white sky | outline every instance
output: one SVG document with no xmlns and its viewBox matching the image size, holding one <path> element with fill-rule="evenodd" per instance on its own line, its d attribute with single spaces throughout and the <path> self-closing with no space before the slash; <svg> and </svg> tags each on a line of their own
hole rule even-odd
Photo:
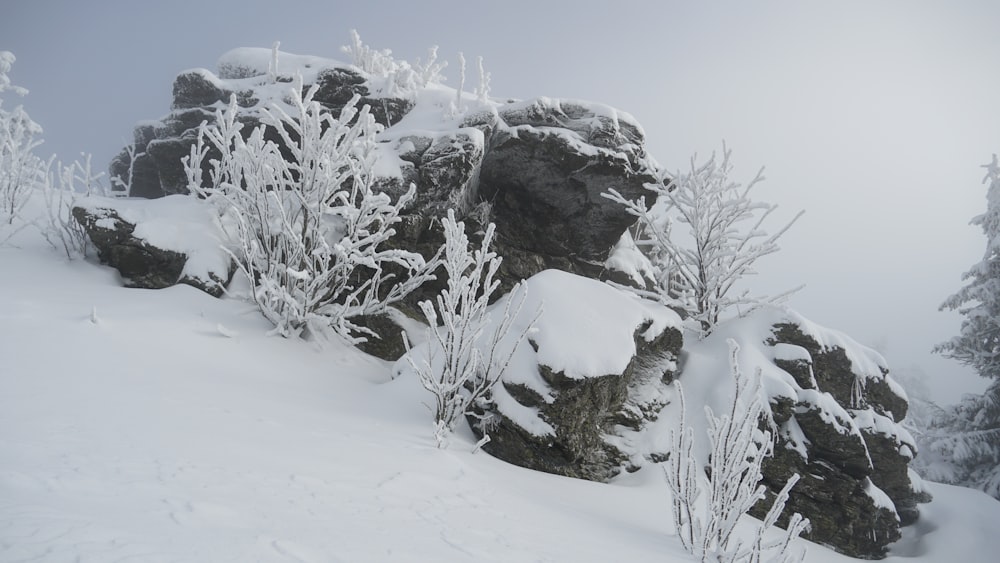
<svg viewBox="0 0 1000 563">
<path fill-rule="evenodd" d="M 219 54 L 238 46 L 268 47 L 279 39 L 285 52 L 337 57 L 352 27 L 373 47 L 392 49 L 395 56 L 413 61 L 436 43 L 443 58 L 484 56 L 495 96 L 526 98 L 540 95 L 596 100 L 630 112 L 645 126 L 650 152 L 669 169 L 683 168 L 693 153 L 707 155 L 725 140 L 734 151 L 737 175 L 746 181 L 763 165 L 768 180 L 757 189 L 757 198 L 780 205 L 778 220 L 804 208 L 807 213 L 782 241 L 783 252 L 761 261 L 755 287 L 770 293 L 807 283 L 790 304 L 808 317 L 882 349 L 895 369 L 920 368 L 932 376 L 931 386 L 943 403 L 957 400 L 961 392 L 983 389 L 985 382 L 955 363 L 930 355 L 929 348 L 957 332 L 960 317 L 936 311 L 941 301 L 960 286 L 960 274 L 981 257 L 986 240 L 967 221 L 986 207 L 981 165 L 1000 149 L 1000 114 L 996 101 L 1000 86 L 1000 3 L 991 1 L 843 1 L 835 3 L 775 2 L 574 1 L 436 2 L 391 1 L 190 2 L 5 0 L 0 10 L 0 49 L 16 53 L 12 81 L 31 90 L 24 107 L 46 130 L 45 150 L 69 159 L 86 150 L 102 168 L 131 135 L 134 122 L 167 114 L 173 77 L 186 68 L 214 66 Z M 444 73 L 457 79 L 454 64 Z"/>
</svg>

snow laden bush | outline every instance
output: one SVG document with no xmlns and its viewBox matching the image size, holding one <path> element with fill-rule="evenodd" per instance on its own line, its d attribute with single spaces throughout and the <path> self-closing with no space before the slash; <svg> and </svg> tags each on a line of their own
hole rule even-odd
<svg viewBox="0 0 1000 563">
<path fill-rule="evenodd" d="M 274 332 L 285 337 L 334 334 L 356 344 L 374 333 L 351 320 L 360 316 L 380 313 L 432 277 L 437 260 L 426 261 L 417 253 L 387 247 L 386 242 L 394 235 L 400 212 L 415 195 L 414 185 L 396 201 L 373 188 L 373 168 L 376 157 L 375 135 L 381 130 L 366 106 L 358 108 L 356 95 L 335 118 L 313 99 L 315 86 L 303 95 L 301 81 L 288 93 L 287 106 L 261 110 L 260 124 L 244 137 L 238 117 L 235 96 L 226 110 L 217 111 L 215 126 L 203 125 L 184 165 L 190 191 L 217 204 L 238 249 L 232 254 L 243 272 L 254 285 L 253 297 L 265 317 L 275 325 Z M 208 179 L 204 177 L 203 165 L 211 149 L 219 157 L 210 159 Z M 267 138 L 274 135 L 280 138 L 280 143 Z"/>
<path fill-rule="evenodd" d="M 442 219 L 445 236 L 444 265 L 448 282 L 436 298 L 437 310 L 430 300 L 422 301 L 419 305 L 429 325 L 426 357 L 417 361 L 404 337 L 407 353 L 405 357 L 422 384 L 435 398 L 434 412 L 435 436 L 439 447 L 446 447 L 448 438 L 462 418 L 472 413 L 473 404 L 484 412 L 491 399 L 491 391 L 505 371 L 517 347 L 527 335 L 527 329 L 511 341 L 507 337 L 526 297 L 521 283 L 514 287 L 500 312 L 491 312 L 488 306 L 490 298 L 500 284 L 496 276 L 502 259 L 489 248 L 494 236 L 495 224 L 489 223 L 479 249 L 470 252 L 464 223 L 456 221 L 453 210 L 449 209 L 447 217 Z M 489 439 L 484 427 L 484 434 L 483 444 Z"/>
<path fill-rule="evenodd" d="M 778 206 L 752 201 L 749 192 L 764 179 L 761 170 L 746 187 L 731 180 L 731 151 L 723 145 L 721 162 L 714 155 L 701 166 L 692 158 L 689 173 L 679 174 L 670 182 L 646 185 L 655 195 L 654 205 L 648 206 L 644 197 L 631 201 L 612 189 L 601 195 L 623 205 L 627 212 L 638 218 L 636 244 L 645 250 L 653 267 L 651 291 L 640 291 L 644 296 L 657 299 L 666 304 L 681 307 L 699 324 L 701 337 L 707 336 L 720 321 L 722 314 L 730 308 L 739 307 L 742 315 L 748 314 L 760 304 L 780 299 L 788 293 L 773 298 L 751 297 L 747 291 L 736 294 L 733 287 L 745 276 L 755 273 L 754 265 L 760 258 L 779 251 L 777 241 L 804 212 L 799 213 L 773 236 L 761 230 L 762 224 Z M 678 223 L 687 226 L 687 233 L 676 235 L 672 228 Z"/>
<path fill-rule="evenodd" d="M 36 227 L 53 248 L 64 251 L 68 259 L 85 255 L 90 242 L 84 229 L 70 214 L 76 199 L 89 195 L 107 195 L 107 191 L 101 182 L 102 173 L 93 174 L 90 155 L 84 155 L 83 162 L 78 160 L 66 165 L 52 157 L 44 161 L 33 152 L 41 143 L 42 129 L 20 105 L 9 111 L 3 108 L 3 96 L 7 91 L 19 96 L 28 94 L 25 89 L 12 85 L 8 75 L 16 59 L 12 53 L 0 50 L 0 244 L 10 240 L 16 233 L 29 226 Z M 41 192 L 45 204 L 43 216 L 26 216 L 26 208 L 32 194 Z"/>
<path fill-rule="evenodd" d="M 349 45 L 342 46 L 341 50 L 349 56 L 352 64 L 372 76 L 385 78 L 385 86 L 375 88 L 383 95 L 415 98 L 416 93 L 430 85 L 443 83 L 445 79 L 441 72 L 448 66 L 447 61 L 438 62 L 438 46 L 429 47 L 426 63 L 419 59 L 412 65 L 406 61 L 395 59 L 389 49 L 375 49 L 365 44 L 356 30 L 351 30 L 351 41 Z M 446 118 L 452 118 L 469 111 L 470 107 L 465 101 L 466 61 L 463 53 L 459 52 L 459 84 L 455 91 L 455 98 L 446 111 Z M 473 93 L 477 105 L 487 105 L 489 101 L 491 74 L 485 70 L 483 56 L 476 59 L 479 81 Z"/>
<path fill-rule="evenodd" d="M 66 165 L 52 157 L 45 165 L 41 187 L 45 204 L 45 215 L 34 222 L 45 239 L 54 249 L 63 251 L 68 259 L 86 256 L 91 243 L 85 228 L 72 216 L 72 209 L 80 198 L 91 196 L 107 196 L 112 195 L 102 181 L 103 173 L 95 173 L 91 167 L 91 155 L 84 155 L 83 163 L 78 160 Z"/>
<path fill-rule="evenodd" d="M 950 475 L 938 475 L 953 483 L 980 488 L 1000 500 L 1000 164 L 995 153 L 990 163 L 984 166 L 987 171 L 984 181 L 988 186 L 986 212 L 973 218 L 971 224 L 981 227 L 988 240 L 983 258 L 962 276 L 967 284 L 943 303 L 941 309 L 956 310 L 964 317 L 959 334 L 948 341 L 937 346 L 935 351 L 972 367 L 979 375 L 994 380 L 982 396 L 968 396 L 959 404 L 936 417 L 929 432 L 931 450 L 952 465 Z"/>
<path fill-rule="evenodd" d="M 351 43 L 345 46 L 340 49 L 351 58 L 351 63 L 370 75 L 387 78 L 387 91 L 381 92 L 388 96 L 410 96 L 431 84 L 442 82 L 444 79 L 440 73 L 447 66 L 447 62 L 437 62 L 437 45 L 428 49 L 428 59 L 425 63 L 418 59 L 414 66 L 405 61 L 394 59 L 390 49 L 376 50 L 365 44 L 356 30 L 351 30 Z"/>
<path fill-rule="evenodd" d="M 20 105 L 9 111 L 3 107 L 4 97 L 8 92 L 18 96 L 27 95 L 27 90 L 12 84 L 8 75 L 16 59 L 10 51 L 0 51 L 0 244 L 4 243 L 29 224 L 22 215 L 32 190 L 44 177 L 45 163 L 32 152 L 42 143 L 40 136 L 43 130 L 30 117 Z"/>
<path fill-rule="evenodd" d="M 797 556 L 790 551 L 790 542 L 809 528 L 809 521 L 797 513 L 790 518 L 785 534 L 775 541 L 764 540 L 765 531 L 775 525 L 784 507 L 791 489 L 799 479 L 799 474 L 793 475 L 779 493 L 748 546 L 734 536 L 739 519 L 757 503 L 765 498 L 766 487 L 760 483 L 762 478 L 761 467 L 764 459 L 772 454 L 773 442 L 770 432 L 758 430 L 762 412 L 759 368 L 752 378 L 743 375 L 737 360 L 739 347 L 733 339 L 729 339 L 731 374 L 735 381 L 735 391 L 727 413 L 719 417 L 706 405 L 707 429 L 710 448 L 708 485 L 694 453 L 694 429 L 686 423 L 686 409 L 682 385 L 676 381 L 681 413 L 680 427 L 671 433 L 671 452 L 664 471 L 671 492 L 674 523 L 683 546 L 702 563 L 786 563 L 804 560 L 804 551 Z"/>
</svg>

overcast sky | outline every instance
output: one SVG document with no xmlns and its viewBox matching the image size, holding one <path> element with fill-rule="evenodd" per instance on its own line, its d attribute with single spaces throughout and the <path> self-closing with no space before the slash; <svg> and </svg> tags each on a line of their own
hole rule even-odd
<svg viewBox="0 0 1000 563">
<path fill-rule="evenodd" d="M 882 350 L 895 369 L 924 369 L 941 402 L 957 401 L 961 392 L 981 390 L 986 382 L 953 362 L 929 354 L 930 347 L 958 331 L 960 316 L 936 311 L 941 301 L 960 286 L 960 275 L 982 256 L 986 241 L 967 221 L 986 208 L 982 166 L 1000 147 L 1000 32 L 1000 1 L 693 2 L 567 1 L 442 2 L 424 1 L 219 1 L 5 0 L 0 8 L 0 48 L 18 56 L 11 78 L 31 91 L 23 102 L 30 115 L 46 129 L 44 150 L 71 159 L 84 150 L 103 168 L 128 138 L 136 121 L 160 117 L 169 111 L 172 80 L 179 71 L 197 67 L 214 68 L 218 56 L 236 46 L 268 47 L 280 39 L 283 51 L 339 58 L 350 29 L 358 29 L 366 43 L 412 61 L 437 44 L 444 59 L 483 55 L 495 96 L 526 98 L 542 95 L 599 101 L 632 113 L 645 126 L 650 154 L 673 171 L 685 167 L 692 153 L 706 156 L 726 141 L 733 150 L 737 177 L 746 181 L 765 165 L 767 181 L 756 189 L 758 199 L 779 204 L 778 221 L 803 208 L 807 213 L 783 239 L 783 251 L 761 261 L 754 287 L 769 293 L 807 284 L 789 303 L 808 317 Z"/>
</svg>

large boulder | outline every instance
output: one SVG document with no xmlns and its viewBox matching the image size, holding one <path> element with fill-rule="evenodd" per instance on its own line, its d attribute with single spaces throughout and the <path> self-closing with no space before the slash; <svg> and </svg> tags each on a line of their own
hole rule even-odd
<svg viewBox="0 0 1000 563">
<path fill-rule="evenodd" d="M 474 431 L 490 436 L 484 451 L 519 466 L 577 478 L 605 481 L 621 471 L 635 469 L 647 461 L 663 459 L 667 451 L 643 452 L 624 446 L 623 435 L 643 427 L 648 422 L 643 413 L 657 413 L 663 405 L 661 392 L 670 383 L 681 346 L 680 320 L 675 313 L 659 305 L 635 299 L 603 283 L 557 270 L 545 270 L 526 281 L 524 288 L 509 295 L 493 306 L 494 323 L 504 312 L 507 301 L 513 299 L 515 308 L 523 300 L 509 336 L 500 347 L 503 353 L 532 326 L 486 405 L 469 418 Z M 405 358 L 396 363 L 397 374 L 413 369 Z M 429 344 L 424 344 L 418 354 L 427 354 Z"/>
<path fill-rule="evenodd" d="M 646 193 L 645 185 L 659 181 L 646 157 L 642 130 L 628 114 L 597 104 L 541 98 L 497 107 L 495 121 L 480 119 L 480 126 L 492 133 L 480 171 L 479 200 L 489 202 L 492 220 L 498 225 L 498 245 L 507 260 L 503 270 L 512 278 L 526 278 L 544 269 L 555 268 L 592 277 L 600 276 L 610 251 L 634 220 L 620 205 L 601 196 L 612 188 L 631 199 Z"/>
<path fill-rule="evenodd" d="M 823 328 L 791 311 L 767 308 L 747 318 L 724 325 L 702 342 L 686 346 L 693 360 L 686 364 L 679 377 L 687 386 L 704 387 L 720 383 L 686 378 L 687 373 L 703 374 L 721 371 L 709 363 L 726 352 L 726 339 L 733 339 L 742 347 L 739 356 L 742 374 L 761 373 L 768 418 L 763 424 L 775 431 L 775 452 L 763 465 L 763 482 L 768 489 L 767 498 L 752 511 L 760 518 L 793 473 L 801 478 L 792 491 L 779 525 L 784 526 L 795 511 L 810 519 L 812 528 L 804 536 L 857 558 L 882 558 L 889 544 L 900 538 L 900 527 L 914 522 L 919 516 L 918 503 L 930 500 L 911 480 L 907 464 L 917 454 L 913 439 L 901 425 L 907 407 L 906 395 L 888 374 L 888 368 L 881 356 L 839 332 Z"/>
<path fill-rule="evenodd" d="M 846 336 L 830 331 L 824 334 L 815 329 L 810 331 L 804 322 L 793 323 L 779 323 L 773 326 L 773 336 L 767 342 L 774 344 L 782 343 L 799 347 L 810 366 L 817 385 L 845 409 L 865 446 L 869 459 L 870 470 L 863 474 L 890 499 L 901 525 L 911 524 L 919 518 L 918 503 L 930 500 L 911 482 L 907 464 L 918 454 L 914 439 L 901 425 L 908 409 L 905 391 L 890 377 L 886 362 L 876 353 L 861 346 Z M 816 456 L 846 468 L 850 468 L 836 452 L 831 455 L 821 455 L 818 451 Z"/>
<path fill-rule="evenodd" d="M 235 270 L 235 265 L 222 246 L 223 239 L 214 215 L 207 205 L 192 197 L 173 196 L 155 200 L 129 200 L 93 197 L 83 198 L 74 205 L 72 213 L 76 221 L 83 226 L 96 249 L 101 262 L 117 269 L 127 287 L 158 289 L 180 284 L 190 285 L 217 297 L 222 295 Z"/>
</svg>

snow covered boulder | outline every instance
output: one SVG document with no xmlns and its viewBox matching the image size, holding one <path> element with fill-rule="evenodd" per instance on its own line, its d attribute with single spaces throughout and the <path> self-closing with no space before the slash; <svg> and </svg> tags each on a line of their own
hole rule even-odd
<svg viewBox="0 0 1000 563">
<path fill-rule="evenodd" d="M 542 314 L 493 393 L 491 408 L 470 420 L 479 432 L 486 431 L 492 440 L 483 448 L 494 456 L 523 467 L 589 480 L 604 481 L 623 470 L 638 465 L 620 445 L 620 436 L 625 426 L 642 426 L 645 412 L 655 413 L 663 406 L 661 393 L 648 393 L 649 388 L 661 389 L 671 381 L 681 344 L 680 319 L 673 311 L 650 302 L 644 302 L 600 282 L 556 270 L 546 270 L 526 281 L 527 295 L 519 320 L 523 329 L 541 306 Z"/>
<path fill-rule="evenodd" d="M 884 358 L 844 334 L 820 326 L 791 311 L 768 307 L 750 316 L 720 326 L 709 338 L 686 346 L 687 359 L 679 379 L 684 382 L 689 404 L 703 402 L 719 412 L 731 385 L 727 384 L 726 367 L 720 360 L 727 350 L 727 338 L 740 344 L 739 362 L 744 375 L 760 370 L 769 419 L 763 423 L 775 431 L 775 453 L 761 468 L 770 497 L 755 508 L 759 517 L 768 510 L 774 495 L 793 473 L 802 476 L 792 491 L 780 524 L 784 525 L 795 511 L 810 519 L 813 528 L 804 536 L 855 557 L 883 558 L 888 544 L 900 538 L 899 528 L 919 518 L 917 503 L 929 500 L 910 480 L 907 465 L 916 453 L 913 439 L 901 425 L 907 403 L 903 390 L 890 378 Z"/>
<path fill-rule="evenodd" d="M 90 197 L 82 199 L 72 209 L 73 217 L 84 227 L 102 262 L 117 269 L 128 287 L 159 289 L 182 283 L 198 288 L 216 297 L 221 296 L 235 270 L 232 260 L 222 247 L 222 236 L 213 213 L 195 198 L 176 195 L 156 200 Z"/>
</svg>

